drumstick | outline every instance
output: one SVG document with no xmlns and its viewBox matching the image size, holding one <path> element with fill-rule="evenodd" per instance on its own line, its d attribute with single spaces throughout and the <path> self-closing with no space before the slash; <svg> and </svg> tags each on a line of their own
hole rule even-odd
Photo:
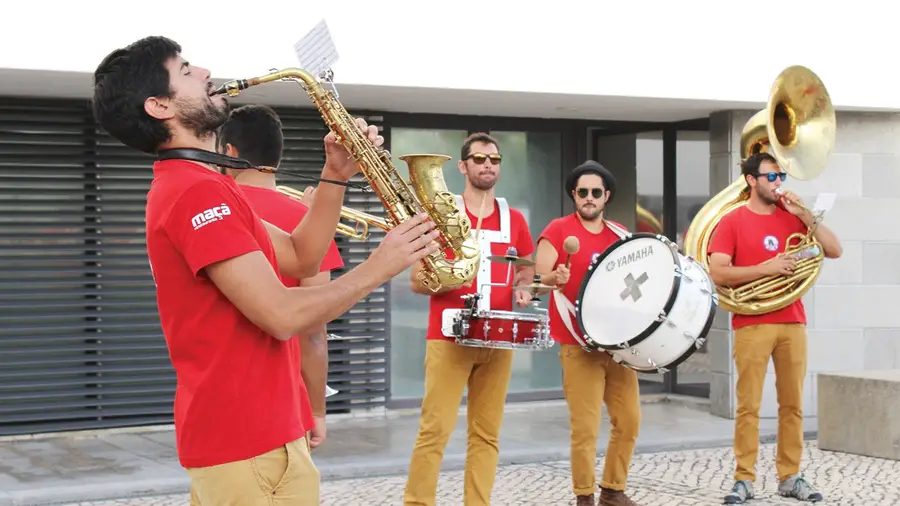
<svg viewBox="0 0 900 506">
<path fill-rule="evenodd" d="M 480 231 L 483 219 L 484 213 L 485 208 L 488 195 L 489 194 L 485 193 L 479 210 L 479 218 L 476 227 L 476 238 Z"/>
<path fill-rule="evenodd" d="M 577 253 L 580 247 L 580 242 L 577 237 L 573 236 L 569 236 L 565 239 L 563 247 L 567 254 L 565 266 L 568 268 L 570 267 L 571 255 Z"/>
</svg>

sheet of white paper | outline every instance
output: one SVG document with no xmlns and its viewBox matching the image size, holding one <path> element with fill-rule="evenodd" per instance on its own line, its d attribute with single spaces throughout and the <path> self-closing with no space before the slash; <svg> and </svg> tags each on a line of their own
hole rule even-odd
<svg viewBox="0 0 900 506">
<path fill-rule="evenodd" d="M 826 212 L 830 210 L 833 206 L 836 200 L 836 193 L 822 193 L 818 195 L 813 211 L 814 213 L 822 212 Z"/>
<path fill-rule="evenodd" d="M 294 49 L 301 68 L 309 72 L 315 76 L 320 76 L 322 72 L 330 68 L 338 59 L 338 55 L 336 47 L 333 42 L 325 20 L 323 18 L 313 29 L 302 38 L 294 44 Z"/>
<path fill-rule="evenodd" d="M 327 385 L 326 384 L 325 396 L 326 398 L 336 394 L 340 392 L 339 391 L 334 389 Z"/>
</svg>

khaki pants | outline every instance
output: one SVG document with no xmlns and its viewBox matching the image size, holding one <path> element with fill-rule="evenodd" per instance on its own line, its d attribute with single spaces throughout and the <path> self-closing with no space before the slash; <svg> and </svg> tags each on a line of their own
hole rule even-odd
<svg viewBox="0 0 900 506">
<path fill-rule="evenodd" d="M 736 391 L 738 404 L 735 425 L 734 453 L 737 463 L 734 480 L 756 480 L 755 467 L 758 455 L 759 437 L 759 412 L 770 355 L 774 363 L 778 407 L 778 426 L 776 466 L 779 480 L 783 480 L 799 472 L 801 456 L 803 449 L 803 433 L 802 396 L 807 363 L 807 339 L 805 326 L 801 324 L 764 324 L 743 327 L 735 331 L 733 354 L 738 375 Z"/>
<path fill-rule="evenodd" d="M 419 432 L 411 458 L 404 500 L 404 505 L 433 506 L 435 502 L 439 471 L 445 447 L 457 422 L 458 412 L 464 389 L 468 387 L 467 406 L 468 440 L 464 481 L 464 506 L 489 505 L 498 462 L 500 429 L 504 413 L 506 396 L 512 368 L 513 350 L 466 347 L 447 340 L 428 340 L 426 346 L 425 369 L 425 392 L 422 405 Z"/>
<path fill-rule="evenodd" d="M 605 488 L 620 491 L 625 489 L 628 472 L 641 422 L 641 414 L 638 379 L 635 371 L 617 364 L 609 354 L 601 351 L 588 352 L 576 345 L 560 344 L 560 358 L 563 374 L 563 388 L 570 415 L 570 426 L 571 462 L 573 490 L 576 495 L 593 495 L 597 489 L 595 469 L 597 453 L 596 449 L 603 401 L 606 403 L 612 427 L 606 453 L 602 480 L 600 485 Z"/>
<path fill-rule="evenodd" d="M 282 447 L 251 459 L 203 468 L 186 469 L 191 482 L 190 506 L 319 506 L 319 473 L 311 458 L 307 438 L 302 438 L 289 443 Z"/>
</svg>

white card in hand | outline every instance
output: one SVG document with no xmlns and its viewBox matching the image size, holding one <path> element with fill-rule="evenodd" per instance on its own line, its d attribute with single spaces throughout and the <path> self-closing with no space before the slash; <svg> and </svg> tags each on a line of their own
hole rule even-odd
<svg viewBox="0 0 900 506">
<path fill-rule="evenodd" d="M 324 18 L 306 35 L 294 44 L 294 49 L 301 68 L 318 77 L 338 60 L 338 54 L 335 45 L 332 40 Z"/>
<path fill-rule="evenodd" d="M 822 193 L 818 195 L 813 211 L 813 212 L 817 213 L 829 211 L 833 206 L 836 200 L 836 193 Z"/>
</svg>

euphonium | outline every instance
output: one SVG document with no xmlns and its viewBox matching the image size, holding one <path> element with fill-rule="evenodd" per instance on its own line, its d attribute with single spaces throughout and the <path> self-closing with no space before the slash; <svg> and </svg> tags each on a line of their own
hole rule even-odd
<svg viewBox="0 0 900 506">
<path fill-rule="evenodd" d="M 369 224 L 386 231 L 390 230 L 390 227 L 385 220 L 373 215 L 347 207 L 341 207 L 341 217 L 355 224 L 353 226 L 339 222 L 336 228 L 336 232 L 347 237 L 362 240 L 367 239 L 369 232 Z M 278 185 L 275 191 L 299 201 L 303 198 L 304 192 L 284 185 Z"/>
<path fill-rule="evenodd" d="M 742 132 L 740 150 L 742 160 L 757 152 L 769 152 L 792 178 L 803 180 L 813 179 L 822 173 L 835 142 L 836 116 L 829 94 L 818 76 L 804 66 L 792 66 L 782 71 L 772 85 L 766 108 L 756 113 L 745 125 Z M 750 315 L 763 314 L 783 308 L 805 295 L 818 277 L 824 257 L 821 246 L 812 235 L 814 228 L 805 234 L 794 234 L 786 241 L 784 253 L 789 255 L 804 252 L 813 252 L 812 256 L 799 259 L 792 274 L 769 276 L 735 288 L 717 287 L 720 307 L 736 314 Z M 695 216 L 685 236 L 684 244 L 685 254 L 694 258 L 708 268 L 708 246 L 714 230 L 723 216 L 748 202 L 749 195 L 745 178 L 740 177 L 710 200 Z"/>
<path fill-rule="evenodd" d="M 374 145 L 360 132 L 355 120 L 346 110 L 332 91 L 326 90 L 312 74 L 300 68 L 287 68 L 254 78 L 233 80 L 225 83 L 212 93 L 237 96 L 241 91 L 250 87 L 279 80 L 293 80 L 303 86 L 328 127 L 359 165 L 361 173 L 378 196 L 386 210 L 388 223 L 391 229 L 419 214 L 426 214 L 435 224 L 441 249 L 422 260 L 423 266 L 418 278 L 432 291 L 466 285 L 474 279 L 480 259 L 480 251 L 468 217 L 456 206 L 454 197 L 447 188 L 442 173 L 442 164 L 451 158 L 443 155 L 408 155 L 401 157 L 408 164 L 412 188 L 402 178 L 394 167 L 389 152 Z"/>
</svg>

